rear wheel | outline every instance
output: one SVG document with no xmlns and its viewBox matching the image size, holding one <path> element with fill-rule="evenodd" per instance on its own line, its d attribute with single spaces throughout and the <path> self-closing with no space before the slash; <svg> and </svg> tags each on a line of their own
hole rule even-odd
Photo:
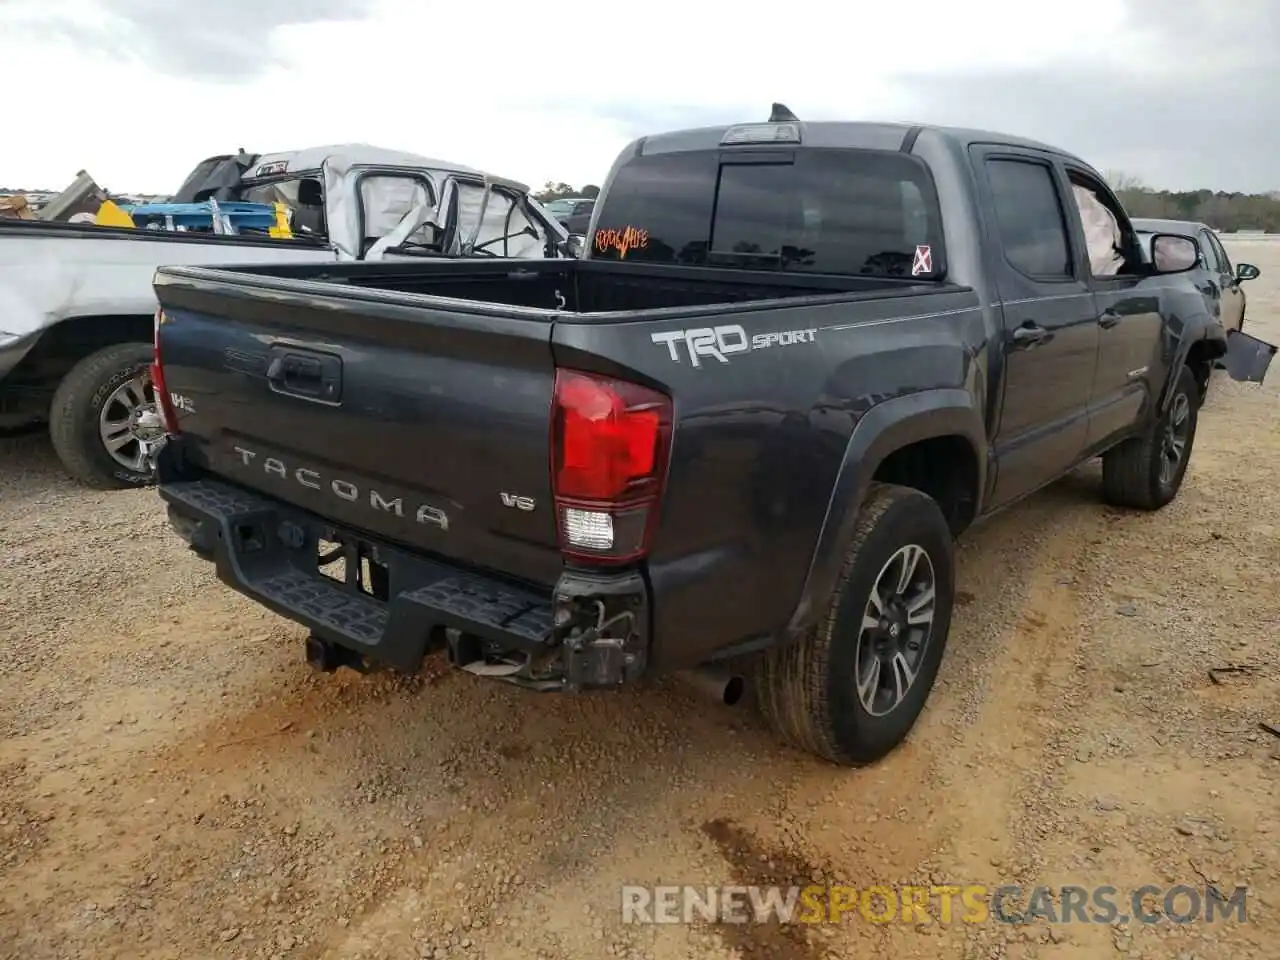
<svg viewBox="0 0 1280 960">
<path fill-rule="evenodd" d="M 154 478 L 150 458 L 152 448 L 164 435 L 150 372 L 152 346 L 141 342 L 110 345 L 84 358 L 64 377 L 54 396 L 50 412 L 50 435 L 55 449 L 66 470 L 81 483 L 97 489 L 125 489 L 150 484 Z"/>
<path fill-rule="evenodd" d="M 838 764 L 861 765 L 881 759 L 903 741 L 915 723 L 935 682 L 948 635 L 954 588 L 953 541 L 944 515 L 932 499 L 914 489 L 875 483 L 867 497 L 832 598 L 820 623 L 798 642 L 766 652 L 755 673 L 756 698 L 767 721 L 786 741 Z"/>
<path fill-rule="evenodd" d="M 1178 372 L 1173 394 L 1165 411 L 1145 434 L 1129 439 L 1103 454 L 1103 492 L 1105 500 L 1114 505 L 1147 510 L 1159 509 L 1174 499 L 1184 478 L 1194 443 L 1200 404 L 1200 387 L 1190 366 L 1183 366 Z"/>
</svg>

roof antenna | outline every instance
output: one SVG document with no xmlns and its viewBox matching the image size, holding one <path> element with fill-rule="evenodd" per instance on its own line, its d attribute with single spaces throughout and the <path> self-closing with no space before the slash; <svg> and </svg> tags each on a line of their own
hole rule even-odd
<svg viewBox="0 0 1280 960">
<path fill-rule="evenodd" d="M 774 101 L 768 123 L 772 123 L 795 122 L 799 122 L 799 118 L 785 105 Z"/>
</svg>

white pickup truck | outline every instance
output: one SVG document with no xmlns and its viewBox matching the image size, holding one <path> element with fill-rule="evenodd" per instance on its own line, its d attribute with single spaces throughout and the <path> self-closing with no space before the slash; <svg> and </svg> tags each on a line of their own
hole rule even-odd
<svg viewBox="0 0 1280 960">
<path fill-rule="evenodd" d="M 160 265 L 226 265 L 268 262 L 386 260 L 427 256 L 549 258 L 576 256 L 581 247 L 522 184 L 450 162 L 360 144 L 318 147 L 268 155 L 241 154 L 209 158 L 198 165 L 172 199 L 180 204 L 207 200 L 284 203 L 291 212 L 291 239 L 135 229 L 24 220 L 0 220 L 0 433 L 47 424 L 56 451 L 68 473 L 85 485 L 102 489 L 127 488 L 152 482 L 151 450 L 163 434 L 150 378 L 155 300 L 151 280 Z"/>
</svg>

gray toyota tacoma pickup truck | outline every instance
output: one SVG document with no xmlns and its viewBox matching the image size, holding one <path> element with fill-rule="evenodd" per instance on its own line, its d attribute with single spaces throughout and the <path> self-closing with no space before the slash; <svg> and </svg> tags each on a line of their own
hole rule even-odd
<svg viewBox="0 0 1280 960">
<path fill-rule="evenodd" d="M 935 681 L 954 610 L 954 539 L 973 523 L 1101 455 L 1103 497 L 1113 504 L 1154 511 L 1176 497 L 1193 447 L 1201 393 L 1226 337 L 1196 291 L 1168 277 L 1196 266 L 1194 238 L 1157 235 L 1150 263 L 1114 194 L 1093 167 L 1055 147 L 999 134 L 916 125 L 800 121 L 779 105 L 769 121 L 641 137 L 618 156 L 592 214 L 589 255 L 579 261 L 486 261 L 159 269 L 154 371 L 169 435 L 158 461 L 159 491 L 174 527 L 228 585 L 310 630 L 306 654 L 315 666 L 417 670 L 425 654 L 443 650 L 458 668 L 541 691 L 615 688 L 666 671 L 689 676 L 727 701 L 752 690 L 764 715 L 785 739 L 839 764 L 866 764 L 890 752 L 911 730 Z"/>
</svg>

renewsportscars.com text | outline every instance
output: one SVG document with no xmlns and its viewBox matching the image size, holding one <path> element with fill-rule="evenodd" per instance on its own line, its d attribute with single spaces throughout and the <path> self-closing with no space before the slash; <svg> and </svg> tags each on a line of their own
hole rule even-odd
<svg viewBox="0 0 1280 960">
<path fill-rule="evenodd" d="M 631 924 L 754 923 L 838 923 L 858 917 L 872 923 L 1024 923 L 1039 920 L 1055 923 L 1184 923 L 1226 920 L 1246 921 L 1247 887 L 1236 887 L 1228 893 L 1212 887 L 1146 885 L 1124 890 L 1111 886 L 1020 887 L 955 884 L 929 886 L 871 886 L 860 888 L 846 885 L 794 887 L 760 886 L 625 886 L 621 891 L 622 922 Z"/>
</svg>

